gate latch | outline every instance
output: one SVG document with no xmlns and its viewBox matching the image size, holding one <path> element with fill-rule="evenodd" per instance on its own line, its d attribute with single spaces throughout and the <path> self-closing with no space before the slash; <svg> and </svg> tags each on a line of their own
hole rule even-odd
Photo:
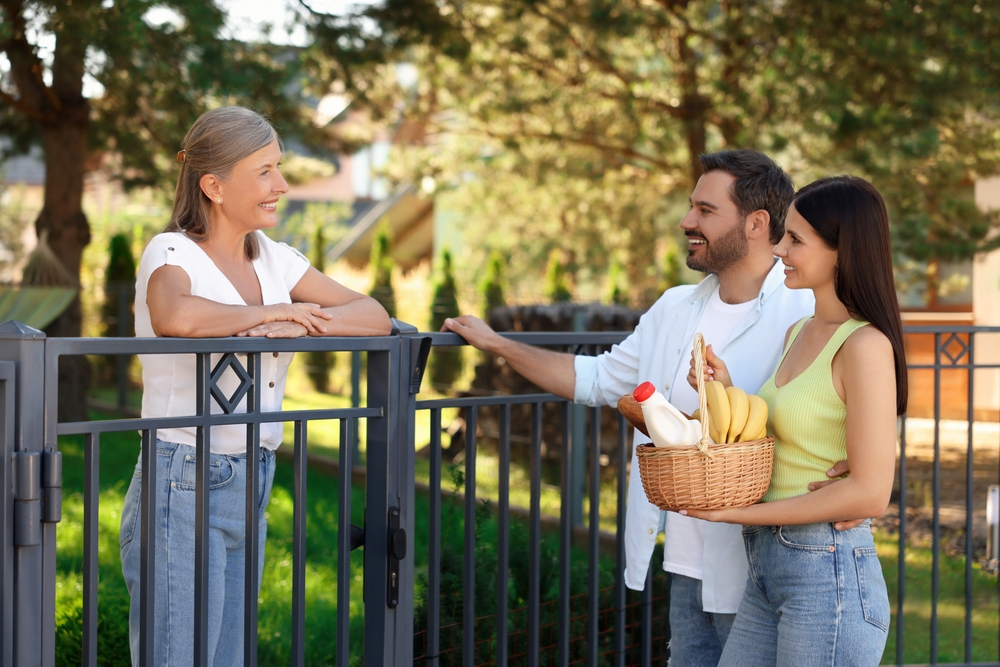
<svg viewBox="0 0 1000 667">
<path fill-rule="evenodd" d="M 405 529 L 400 528 L 400 512 L 398 508 L 392 506 L 389 510 L 388 544 L 388 559 L 387 604 L 389 608 L 394 608 L 398 605 L 400 584 L 400 562 L 406 555 L 406 536 Z"/>
</svg>

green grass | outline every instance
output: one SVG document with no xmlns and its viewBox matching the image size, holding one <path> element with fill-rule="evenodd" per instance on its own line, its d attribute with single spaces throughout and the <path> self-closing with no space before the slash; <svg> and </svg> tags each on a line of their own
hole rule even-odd
<svg viewBox="0 0 1000 667">
<path fill-rule="evenodd" d="M 904 632 L 904 664 L 926 664 L 931 662 L 930 639 L 932 556 L 931 549 L 908 547 L 906 551 L 906 586 L 903 612 Z M 963 662 L 965 657 L 965 560 L 942 555 L 940 561 L 940 578 L 938 608 L 938 642 L 937 661 L 942 663 Z M 996 661 L 998 653 L 998 631 L 1000 619 L 997 575 L 985 573 L 977 562 L 972 571 L 972 662 Z M 887 585 L 893 613 L 888 642 L 882 664 L 894 664 L 896 657 L 896 635 L 899 618 L 897 606 L 898 578 L 898 538 L 875 533 L 876 544 Z"/>
</svg>

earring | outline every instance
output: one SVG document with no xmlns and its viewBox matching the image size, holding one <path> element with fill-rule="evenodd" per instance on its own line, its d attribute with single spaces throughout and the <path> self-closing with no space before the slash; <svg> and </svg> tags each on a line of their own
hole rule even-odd
<svg viewBox="0 0 1000 667">
<path fill-rule="evenodd" d="M 219 198 L 218 197 L 217 202 L 221 204 L 223 199 Z"/>
</svg>

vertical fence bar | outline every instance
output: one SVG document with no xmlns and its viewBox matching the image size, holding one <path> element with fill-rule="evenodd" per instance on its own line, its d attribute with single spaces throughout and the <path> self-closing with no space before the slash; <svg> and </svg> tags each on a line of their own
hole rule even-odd
<svg viewBox="0 0 1000 667">
<path fill-rule="evenodd" d="M 588 533 L 589 556 L 588 569 L 588 608 L 587 641 L 588 648 L 587 663 L 589 667 L 596 667 L 598 662 L 600 605 L 599 566 L 600 497 L 601 417 L 601 408 L 595 407 L 590 409 L 590 428 L 589 522 Z"/>
<path fill-rule="evenodd" d="M 441 409 L 435 408 L 430 410 L 430 478 L 428 557 L 428 582 L 427 657 L 429 667 L 438 667 L 440 646 L 440 581 L 441 559 L 441 470 L 442 466 L 441 419 Z"/>
<path fill-rule="evenodd" d="M 342 419 L 340 425 L 339 468 L 340 472 L 338 520 L 338 566 L 336 648 L 336 665 L 348 665 L 350 660 L 350 648 L 349 644 L 350 628 L 351 541 L 352 524 L 353 474 L 352 419 Z"/>
<path fill-rule="evenodd" d="M 475 578 L 476 574 L 475 559 L 476 509 L 476 468 L 477 426 L 478 408 L 473 406 L 468 409 L 466 422 L 464 530 L 463 553 L 463 577 L 463 666 L 472 667 L 475 663 Z"/>
<path fill-rule="evenodd" d="M 156 437 L 154 429 L 142 430 L 141 456 L 142 482 L 140 497 L 140 615 L 139 664 L 145 666 L 154 664 L 155 573 L 156 569 L 155 546 L 156 506 Z"/>
<path fill-rule="evenodd" d="M 565 401 L 562 405 L 562 434 L 563 454 L 561 462 L 561 487 L 563 491 L 560 506 L 559 565 L 559 601 L 557 627 L 558 635 L 558 666 L 568 667 L 570 660 L 570 614 L 571 580 L 572 514 L 573 504 L 571 478 L 572 480 L 573 442 L 571 428 L 574 406 Z"/>
<path fill-rule="evenodd" d="M 200 424 L 196 429 L 195 559 L 194 566 L 194 667 L 208 667 L 208 602 L 210 502 L 209 483 L 211 440 L 211 428 Z M 196 354 L 196 414 L 207 419 L 211 416 L 211 358 L 209 354 Z"/>
<path fill-rule="evenodd" d="M 259 550 L 261 537 L 260 530 L 261 511 L 260 500 L 261 447 L 260 442 L 260 422 L 247 424 L 246 458 L 245 545 L 244 631 L 244 666 L 255 667 L 257 662 L 258 632 L 258 597 L 260 573 L 259 568 L 261 564 Z M 248 415 L 258 413 L 260 408 L 260 383 L 264 380 L 260 376 L 261 352 L 254 352 L 247 355 L 247 372 L 253 380 L 246 396 L 246 411 Z"/>
<path fill-rule="evenodd" d="M 510 438 L 511 404 L 505 404 L 500 407 L 499 440 L 499 490 L 497 514 L 498 529 L 497 546 L 497 558 L 496 649 L 496 664 L 506 665 L 508 661 L 508 588 L 509 544 L 509 501 L 510 469 Z"/>
<path fill-rule="evenodd" d="M 84 490 L 84 551 L 83 574 L 83 619 L 82 664 L 86 667 L 97 667 L 98 574 L 100 471 L 100 435 L 87 433 L 85 437 L 84 448 L 84 467 L 85 471 Z"/>
<path fill-rule="evenodd" d="M 901 417 L 900 450 L 900 476 L 899 513 L 899 541 L 897 578 L 898 584 L 897 607 L 896 642 L 896 659 L 897 667 L 902 667 L 904 658 L 903 647 L 905 619 L 904 614 L 904 606 L 906 586 L 906 560 L 907 500 L 908 493 L 907 488 L 906 427 L 907 417 L 905 412 Z"/>
<path fill-rule="evenodd" d="M 529 578 L 528 601 L 528 667 L 536 667 L 540 666 L 540 574 L 541 552 L 540 546 L 541 536 L 540 507 L 541 473 L 542 403 L 533 403 L 531 409 L 529 531 Z"/>
<path fill-rule="evenodd" d="M 294 421 L 293 486 L 293 543 L 292 566 L 292 608 L 291 667 L 305 667 L 305 613 L 306 609 L 305 588 L 306 569 L 307 485 L 307 468 L 308 464 L 307 451 L 307 421 Z M 343 435 L 341 441 L 343 447 Z"/>
<path fill-rule="evenodd" d="M 933 486 L 933 521 L 932 564 L 932 603 L 930 625 L 930 665 L 937 665 L 938 633 L 938 605 L 940 581 L 940 467 L 940 423 L 941 411 L 940 400 L 941 368 L 941 333 L 935 333 L 934 378 L 934 430 L 933 449 L 934 453 L 932 482 Z"/>
<path fill-rule="evenodd" d="M 972 618 L 973 591 L 972 574 L 973 550 L 973 496 L 974 474 L 974 447 L 973 430 L 975 417 L 974 410 L 974 374 L 973 370 L 974 356 L 974 333 L 969 332 L 967 351 L 967 422 L 968 426 L 967 439 L 966 474 L 966 536 L 965 581 L 965 635 L 964 658 L 967 663 L 972 663 L 972 641 L 973 637 Z"/>
<path fill-rule="evenodd" d="M 618 414 L 617 419 L 618 430 L 617 452 L 617 501 L 615 550 L 616 554 L 615 587 L 615 659 L 614 664 L 618 667 L 625 667 L 626 626 L 626 589 L 623 575 L 625 563 L 624 540 L 624 531 L 627 487 L 628 447 L 628 424 L 623 415 Z"/>
</svg>

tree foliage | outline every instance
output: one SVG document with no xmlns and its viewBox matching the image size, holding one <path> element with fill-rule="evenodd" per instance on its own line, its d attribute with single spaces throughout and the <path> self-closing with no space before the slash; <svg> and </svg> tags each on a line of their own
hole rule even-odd
<svg viewBox="0 0 1000 667">
<path fill-rule="evenodd" d="M 39 233 L 46 231 L 54 253 L 72 276 L 79 276 L 81 255 L 90 238 L 90 227 L 82 209 L 84 174 L 99 165 L 128 186 L 169 183 L 177 175 L 174 157 L 188 128 L 205 109 L 227 104 L 244 104 L 267 114 L 282 134 L 298 136 L 309 145 L 334 147 L 336 141 L 327 129 L 314 126 L 306 95 L 326 93 L 328 82 L 315 89 L 309 83 L 322 77 L 304 76 L 304 69 L 317 61 L 298 57 L 289 47 L 239 42 L 225 37 L 223 9 L 216 2 L 203 0 L 118 0 L 114 2 L 34 0 L 0 0 L 0 78 L 0 134 L 10 139 L 16 152 L 39 144 L 43 149 L 46 172 L 44 205 L 35 224 Z M 83 395 L 90 375 L 84 358 L 67 359 L 60 393 L 61 413 L 65 418 L 85 419 Z M 81 332 L 81 313 L 78 299 L 46 331 L 51 336 L 78 336 Z M 87 77 L 98 92 L 93 98 L 84 94 Z"/>
<path fill-rule="evenodd" d="M 1000 16 L 981 3 L 938 0 L 807 2 L 735 2 L 711 0 L 452 0 L 419 2 L 388 0 L 377 9 L 361 11 L 346 31 L 368 50 L 377 42 L 418 67 L 421 83 L 407 98 L 406 116 L 425 125 L 431 141 L 411 149 L 398 161 L 397 178 L 431 175 L 469 222 L 467 232 L 474 246 L 499 247 L 510 253 L 512 275 L 535 272 L 553 246 L 565 249 L 578 286 L 596 282 L 617 250 L 637 301 L 648 303 L 668 266 L 669 232 L 677 218 L 665 217 L 669 206 L 684 201 L 699 173 L 698 153 L 729 147 L 753 147 L 774 155 L 802 185 L 819 175 L 848 171 L 869 177 L 883 193 L 891 210 L 897 252 L 918 261 L 967 258 L 1000 245 L 997 216 L 982 214 L 971 204 L 971 183 L 999 171 Z M 364 34 L 362 17 L 379 25 L 379 30 Z M 470 252 L 470 267 L 482 266 L 482 256 Z"/>
</svg>

